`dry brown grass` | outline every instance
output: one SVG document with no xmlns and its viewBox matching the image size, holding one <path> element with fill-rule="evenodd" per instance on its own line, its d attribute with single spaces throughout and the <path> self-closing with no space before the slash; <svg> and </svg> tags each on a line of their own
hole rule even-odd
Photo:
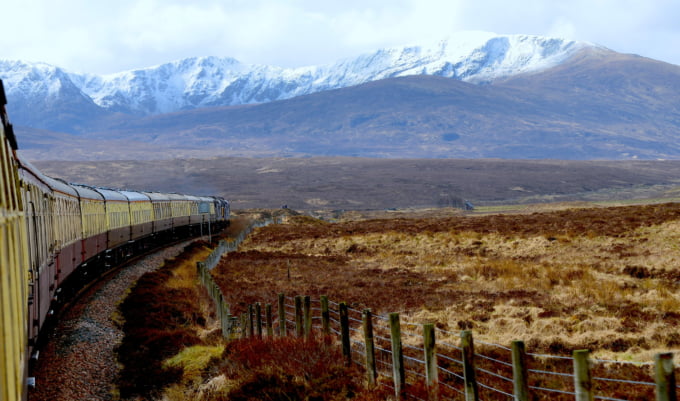
<svg viewBox="0 0 680 401">
<path fill-rule="evenodd" d="M 175 383 L 189 383 L 196 374 L 191 372 L 183 362 L 181 351 L 196 345 L 211 345 L 219 335 L 214 335 L 216 326 L 206 293 L 197 284 L 196 262 L 205 259 L 210 252 L 209 244 L 198 241 L 185 248 L 184 252 L 173 259 L 167 260 L 163 266 L 154 272 L 144 274 L 137 282 L 120 306 L 120 313 L 122 317 L 124 337 L 117 350 L 119 361 L 122 365 L 119 383 L 121 399 L 140 397 L 147 399 L 159 397 L 165 386 Z M 170 363 L 163 364 L 165 358 L 169 358 Z"/>
<path fill-rule="evenodd" d="M 327 295 L 334 300 L 371 308 L 378 313 L 402 311 L 406 320 L 415 322 L 436 321 L 439 327 L 452 331 L 471 328 L 482 341 L 507 345 L 514 339 L 523 339 L 532 352 L 564 353 L 577 348 L 589 348 L 599 357 L 650 361 L 654 351 L 680 349 L 677 326 L 680 322 L 680 295 L 678 288 L 680 249 L 680 205 L 668 204 L 609 208 L 584 208 L 531 214 L 411 219 L 387 219 L 331 224 L 307 218 L 292 218 L 290 224 L 262 228 L 244 243 L 240 252 L 230 254 L 216 270 L 217 279 L 229 295 L 235 314 L 248 303 L 274 301 L 278 292 L 316 296 Z"/>
<path fill-rule="evenodd" d="M 365 388 L 363 373 L 354 367 L 345 367 L 338 347 L 329 347 L 325 341 L 288 338 L 269 339 L 265 341 L 252 339 L 225 341 L 215 317 L 215 311 L 206 291 L 198 282 L 196 262 L 206 259 L 211 250 L 206 243 L 199 241 L 189 247 L 180 255 L 156 271 L 143 275 L 120 306 L 125 337 L 118 349 L 122 369 L 119 384 L 121 399 L 202 400 L 307 399 L 375 401 L 387 399 L 386 390 Z M 237 218 L 223 235 L 229 237 L 239 234 L 249 223 L 248 218 Z"/>
</svg>

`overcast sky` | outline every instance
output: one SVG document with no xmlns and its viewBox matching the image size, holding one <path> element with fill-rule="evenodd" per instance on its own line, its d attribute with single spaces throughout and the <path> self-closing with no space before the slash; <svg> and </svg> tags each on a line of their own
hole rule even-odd
<svg viewBox="0 0 680 401">
<path fill-rule="evenodd" d="M 233 57 L 245 63 L 264 64 L 292 67 L 328 63 L 383 47 L 432 42 L 463 30 L 481 30 L 504 34 L 531 34 L 562 37 L 593 42 L 620 52 L 638 54 L 680 65 L 680 1 L 674 0 L 380 0 L 114 0 L 23 0 L 7 2 L 1 7 L 0 42 L 0 59 L 41 61 L 60 66 L 74 72 L 109 73 L 150 66 L 191 56 Z"/>
</svg>

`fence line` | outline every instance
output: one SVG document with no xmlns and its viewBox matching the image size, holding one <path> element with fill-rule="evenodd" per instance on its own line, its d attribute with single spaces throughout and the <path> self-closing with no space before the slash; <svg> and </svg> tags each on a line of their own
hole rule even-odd
<svg viewBox="0 0 680 401">
<path fill-rule="evenodd" d="M 593 359 L 587 350 L 576 350 L 571 357 L 528 353 L 524 349 L 524 343 L 516 340 L 510 347 L 479 341 L 475 346 L 470 330 L 459 333 L 460 345 L 435 341 L 436 333 L 442 333 L 432 325 L 399 324 L 399 313 L 388 314 L 386 318 L 348 307 L 344 302 L 337 303 L 326 299 L 320 303 L 328 308 L 327 314 L 314 317 L 308 331 L 337 338 L 347 364 L 354 364 L 364 368 L 369 386 L 379 385 L 394 390 L 395 399 L 460 400 L 495 400 L 506 399 L 523 401 L 535 398 L 557 400 L 598 400 L 623 401 L 654 398 L 665 401 L 676 400 L 676 389 L 672 354 L 658 354 L 653 365 Z M 648 376 L 650 381 L 637 380 L 605 376 L 614 364 L 628 372 Z M 292 324 L 306 317 L 304 309 L 289 305 L 293 316 Z M 296 331 L 294 327 L 281 335 L 310 335 L 305 331 Z M 654 378 L 647 373 L 652 367 L 656 370 Z M 323 308 L 309 308 L 313 312 L 323 312 Z M 350 315 L 361 314 L 362 319 L 349 318 Z M 401 344 L 403 337 L 411 343 Z M 329 328 L 323 333 L 324 323 Z M 449 339 L 452 333 L 444 332 Z M 414 345 L 415 338 L 421 339 Z"/>
<path fill-rule="evenodd" d="M 249 337 L 295 336 L 308 338 L 316 333 L 338 339 L 347 365 L 355 364 L 365 368 L 368 385 L 393 389 L 396 399 L 461 400 L 470 401 L 500 399 L 524 401 L 535 398 L 557 400 L 611 400 L 620 401 L 655 398 L 659 401 L 677 400 L 673 358 L 671 353 L 656 354 L 653 363 L 635 363 L 593 359 L 587 350 L 576 350 L 571 357 L 526 352 L 523 341 L 514 341 L 511 347 L 479 341 L 475 345 L 471 330 L 454 333 L 436 328 L 433 324 L 401 323 L 399 313 L 372 315 L 369 309 L 362 311 L 348 307 L 345 302 L 334 302 L 323 296 L 320 301 L 301 296 L 291 297 L 279 294 L 278 313 L 272 311 L 272 305 L 266 303 L 264 322 L 262 318 L 262 305 L 258 303 L 249 306 L 248 311 L 240 317 L 231 316 L 223 294 L 209 272 L 218 264 L 222 254 L 234 251 L 252 230 L 276 222 L 270 219 L 253 223 L 234 239 L 228 241 L 222 240 L 204 262 L 197 263 L 199 277 L 215 304 L 224 338 Z M 459 346 L 449 343 L 456 335 L 460 341 Z M 437 334 L 448 340 L 436 342 Z M 402 343 L 403 335 L 409 343 Z"/>
<path fill-rule="evenodd" d="M 214 280 L 210 272 L 219 262 L 223 254 L 230 252 L 236 251 L 238 247 L 254 229 L 278 222 L 276 219 L 263 219 L 252 222 L 234 238 L 227 240 L 220 240 L 217 247 L 209 254 L 205 261 L 201 262 L 197 262 L 197 269 L 199 280 L 206 289 L 210 297 L 216 305 L 217 317 L 220 322 L 221 329 L 223 337 L 230 338 L 235 335 L 235 331 L 239 325 L 238 318 L 231 315 L 229 306 L 220 287 Z M 245 337 L 247 328 L 242 325 L 241 335 Z M 252 317 L 247 325 L 252 332 L 253 326 Z M 261 333 L 261 326 L 258 326 L 258 333 Z"/>
</svg>

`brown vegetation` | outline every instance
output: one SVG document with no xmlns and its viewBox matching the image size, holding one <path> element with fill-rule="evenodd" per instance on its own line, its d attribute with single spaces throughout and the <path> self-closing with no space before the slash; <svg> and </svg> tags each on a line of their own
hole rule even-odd
<svg viewBox="0 0 680 401">
<path fill-rule="evenodd" d="M 677 262 L 680 258 L 680 205 L 668 204 L 632 207 L 571 209 L 529 214 L 381 219 L 332 223 L 289 213 L 285 223 L 256 230 L 241 246 L 239 251 L 227 254 L 212 272 L 231 306 L 231 314 L 238 315 L 254 302 L 276 304 L 277 294 L 327 296 L 335 302 L 345 301 L 356 310 L 371 308 L 376 315 L 400 311 L 405 328 L 412 323 L 435 322 L 439 330 L 438 341 L 456 344 L 459 330 L 472 329 L 479 353 L 509 363 L 507 352 L 493 344 L 508 346 L 513 339 L 524 339 L 529 353 L 568 355 L 575 349 L 590 348 L 594 358 L 650 362 L 654 353 L 680 348 L 676 326 L 680 323 Z M 344 366 L 338 347 L 329 347 L 322 341 L 285 338 L 234 340 L 224 344 L 213 322 L 214 313 L 205 303 L 204 294 L 196 291 L 195 261 L 205 257 L 209 251 L 201 244 L 194 255 L 142 278 L 123 305 L 127 337 L 120 349 L 124 369 L 121 396 L 162 397 L 167 400 L 244 400 L 249 399 L 370 400 L 387 399 L 390 391 L 366 389 L 362 371 Z M 593 367 L 595 375 L 649 381 L 649 369 L 635 365 L 600 363 Z M 596 389 L 606 396 L 648 398 L 653 388 L 646 386 L 640 390 L 598 381 Z M 569 372 L 571 361 L 533 357 L 531 368 Z M 552 376 L 533 374 L 533 385 L 568 390 L 570 384 Z M 489 376 L 486 383 L 509 392 L 508 383 Z M 246 226 L 246 219 L 234 219 L 231 235 Z M 483 359 L 478 366 L 493 371 L 503 367 Z M 416 393 L 423 383 L 414 383 Z M 406 343 L 419 340 L 409 336 Z"/>
<path fill-rule="evenodd" d="M 236 340 L 228 343 L 224 352 L 220 371 L 227 382 L 238 383 L 222 398 L 214 398 L 214 400 L 246 401 L 253 400 L 292 400 L 327 401 L 352 399 L 357 401 L 384 400 L 388 398 L 388 392 L 384 389 L 367 390 L 363 384 L 363 375 L 356 366 L 346 367 L 339 347 L 329 346 L 322 341 L 284 337 L 264 340 L 252 339 Z"/>
<path fill-rule="evenodd" d="M 168 261 L 158 270 L 141 277 L 120 306 L 125 336 L 118 348 L 118 359 L 122 366 L 119 383 L 120 399 L 161 399 L 169 401 L 190 399 L 201 400 L 251 400 L 260 399 L 283 400 L 341 400 L 374 401 L 387 399 L 384 389 L 364 389 L 362 373 L 355 367 L 346 367 L 337 347 L 329 346 L 325 341 L 284 338 L 261 340 L 236 340 L 225 343 L 214 319 L 215 315 L 205 290 L 197 283 L 196 262 L 205 259 L 210 250 L 205 242 L 196 242 L 175 259 Z M 249 222 L 245 219 L 236 218 L 223 235 L 232 236 L 239 233 Z"/>
<path fill-rule="evenodd" d="M 207 328 L 206 311 L 201 309 L 198 299 L 206 295 L 200 294 L 200 287 L 196 285 L 196 261 L 204 259 L 209 252 L 206 243 L 198 242 L 189 246 L 181 256 L 169 261 L 157 271 L 143 275 L 120 306 L 121 315 L 124 320 L 123 326 L 124 338 L 117 350 L 119 362 L 123 365 L 119 384 L 120 394 L 124 399 L 136 396 L 147 398 L 158 396 L 164 387 L 181 379 L 183 373 L 181 369 L 162 366 L 163 361 L 175 355 L 185 347 L 205 343 L 205 338 L 198 330 Z"/>
<path fill-rule="evenodd" d="M 482 340 L 508 345 L 513 339 L 523 339 L 532 352 L 567 354 L 573 349 L 586 348 L 593 350 L 599 357 L 650 360 L 653 351 L 680 348 L 680 340 L 676 328 L 680 321 L 678 289 L 680 250 L 677 246 L 680 224 L 680 206 L 675 204 L 566 210 L 544 213 L 436 219 L 389 219 L 331 224 L 304 217 L 293 218 L 290 223 L 262 228 L 242 245 L 240 252 L 229 254 L 214 272 L 236 315 L 250 302 L 275 302 L 276 294 L 327 296 L 336 301 L 345 301 L 359 309 L 367 307 L 378 313 L 400 311 L 412 322 L 434 321 L 445 330 L 472 329 Z"/>
<path fill-rule="evenodd" d="M 678 196 L 678 177 L 680 173 L 680 161 L 600 161 L 433 159 L 379 159 L 332 157 L 307 158 L 232 158 L 138 161 L 62 162 L 40 162 L 36 165 L 45 173 L 76 182 L 148 191 L 175 192 L 224 196 L 238 209 L 260 207 L 277 208 L 285 204 L 295 210 L 379 210 L 397 208 L 447 207 L 460 198 L 468 199 L 477 206 L 483 205 L 588 200 L 594 201 L 651 198 L 670 198 Z"/>
</svg>

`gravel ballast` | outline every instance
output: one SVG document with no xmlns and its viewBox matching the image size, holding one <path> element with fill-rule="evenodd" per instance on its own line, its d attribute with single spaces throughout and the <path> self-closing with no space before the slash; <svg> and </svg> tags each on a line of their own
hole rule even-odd
<svg viewBox="0 0 680 401">
<path fill-rule="evenodd" d="M 78 299 L 62 316 L 54 331 L 50 335 L 47 344 L 40 352 L 40 356 L 33 373 L 36 379 L 36 388 L 29 391 L 29 401 L 48 400 L 52 401 L 91 400 L 113 400 L 119 370 L 114 350 L 124 335 L 113 321 L 112 317 L 119 303 L 136 280 L 144 274 L 160 267 L 166 259 L 175 257 L 191 242 L 185 242 L 153 253 L 123 268 L 101 283 L 96 284 Z"/>
</svg>

